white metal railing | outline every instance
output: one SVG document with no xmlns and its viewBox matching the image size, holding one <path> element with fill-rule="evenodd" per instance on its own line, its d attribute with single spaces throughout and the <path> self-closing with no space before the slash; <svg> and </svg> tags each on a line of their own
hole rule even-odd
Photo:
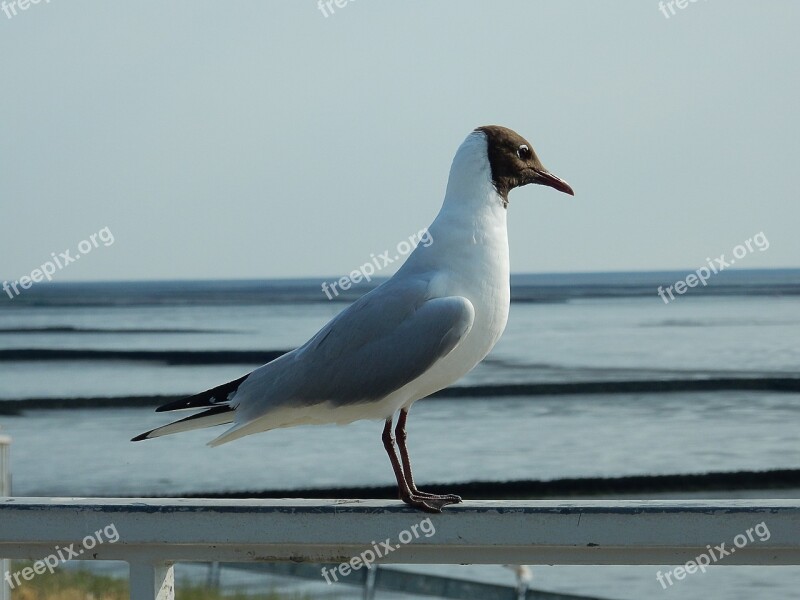
<svg viewBox="0 0 800 600">
<path fill-rule="evenodd" d="M 99 543 L 72 558 L 82 560 L 126 560 L 130 565 L 131 597 L 137 600 L 172 600 L 174 591 L 173 562 L 288 562 L 343 563 L 388 539 L 397 545 L 380 563 L 621 565 L 682 564 L 724 542 L 731 549 L 734 539 L 762 522 L 769 528 L 769 539 L 749 541 L 717 563 L 728 565 L 800 565 L 800 500 L 560 501 L 470 501 L 447 508 L 442 515 L 428 515 L 407 508 L 398 501 L 133 499 L 51 498 L 1 498 L 0 503 L 0 557 L 35 560 L 54 554 L 54 547 L 79 549 L 87 536 L 113 525 L 119 541 Z M 429 516 L 436 531 L 432 536 L 421 536 L 404 545 L 396 544 L 400 532 L 409 530 Z"/>
<path fill-rule="evenodd" d="M 11 492 L 10 450 L 11 438 L 6 435 L 0 434 L 0 497 L 5 496 L 9 496 Z"/>
<path fill-rule="evenodd" d="M 11 495 L 10 451 L 11 438 L 0 433 L 0 499 Z M 4 579 L 0 581 L 0 600 L 10 600 L 10 588 Z M 10 562 L 2 557 L 2 553 L 0 553 L 0 577 L 1 579 L 10 567 Z"/>
</svg>

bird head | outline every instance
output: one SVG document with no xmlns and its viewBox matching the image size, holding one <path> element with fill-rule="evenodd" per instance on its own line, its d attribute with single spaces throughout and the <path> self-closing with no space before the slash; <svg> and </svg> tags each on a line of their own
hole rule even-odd
<svg viewBox="0 0 800 600">
<path fill-rule="evenodd" d="M 505 206 L 508 202 L 508 194 L 511 189 L 530 184 L 546 185 L 560 191 L 574 196 L 574 192 L 568 183 L 548 171 L 542 164 L 530 143 L 514 131 L 502 126 L 491 125 L 479 127 L 475 130 L 485 134 L 487 140 L 488 158 L 491 170 L 493 184 L 504 201 Z"/>
</svg>

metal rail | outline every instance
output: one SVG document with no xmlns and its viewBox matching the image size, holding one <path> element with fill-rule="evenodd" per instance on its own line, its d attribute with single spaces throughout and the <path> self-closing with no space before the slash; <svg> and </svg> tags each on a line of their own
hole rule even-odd
<svg viewBox="0 0 800 600">
<path fill-rule="evenodd" d="M 131 597 L 137 600 L 172 600 L 174 591 L 173 562 L 284 562 L 341 563 L 339 572 L 357 569 L 371 551 L 381 563 L 570 564 L 643 565 L 683 564 L 724 544 L 718 565 L 800 565 L 800 500 L 588 501 L 473 501 L 450 507 L 441 515 L 429 515 L 409 509 L 397 501 L 137 499 L 45 498 L 0 498 L 0 557 L 35 560 L 68 556 L 74 560 L 122 560 L 130 563 Z"/>
</svg>

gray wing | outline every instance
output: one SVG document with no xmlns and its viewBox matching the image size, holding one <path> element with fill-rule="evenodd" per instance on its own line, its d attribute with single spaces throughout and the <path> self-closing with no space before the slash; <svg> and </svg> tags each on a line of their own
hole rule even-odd
<svg viewBox="0 0 800 600">
<path fill-rule="evenodd" d="M 232 401 L 237 407 L 237 421 L 253 419 L 275 408 L 293 406 L 307 406 L 327 401 L 338 406 L 378 400 L 420 376 L 439 360 L 453 350 L 469 331 L 474 321 L 474 308 L 468 299 L 458 296 L 429 298 L 427 279 L 406 279 L 400 282 L 391 280 L 364 296 L 332 320 L 304 346 L 256 370 L 242 385 Z"/>
</svg>

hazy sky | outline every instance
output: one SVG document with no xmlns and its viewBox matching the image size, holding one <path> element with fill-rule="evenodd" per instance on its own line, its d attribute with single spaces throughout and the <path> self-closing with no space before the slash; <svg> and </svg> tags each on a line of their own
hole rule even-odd
<svg viewBox="0 0 800 600">
<path fill-rule="evenodd" d="M 202 1 L 43 0 L 10 18 L 0 11 L 0 159 L 0 278 L 18 279 L 47 260 L 107 227 L 115 239 L 55 274 L 58 280 L 335 276 L 348 272 L 429 224 L 440 206 L 453 153 L 467 134 L 479 124 L 504 124 L 531 140 L 545 165 L 575 187 L 575 199 L 535 185 L 512 192 L 509 219 L 513 272 L 693 269 L 762 231 L 771 246 L 740 261 L 742 267 L 800 267 L 800 198 L 798 192 L 800 3 L 790 0 L 696 2 L 666 19 L 656 0 L 591 1 L 408 1 L 354 0 L 325 18 L 314 0 L 212 2 Z"/>
</svg>

